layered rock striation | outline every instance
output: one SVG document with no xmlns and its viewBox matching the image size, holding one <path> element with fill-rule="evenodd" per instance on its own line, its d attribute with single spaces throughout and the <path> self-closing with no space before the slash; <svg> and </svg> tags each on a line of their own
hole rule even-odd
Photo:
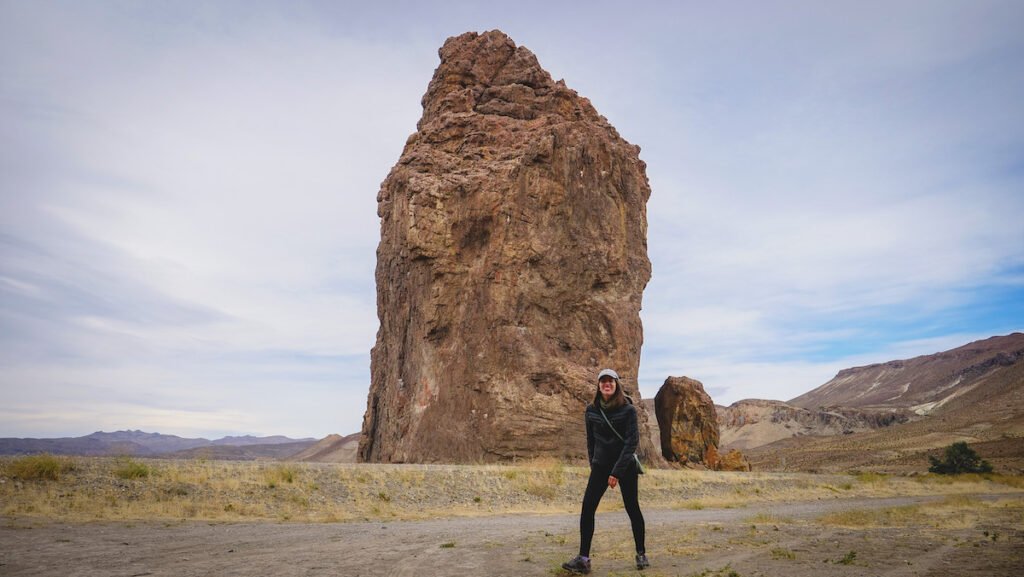
<svg viewBox="0 0 1024 577">
<path fill-rule="evenodd" d="M 822 407 L 811 409 L 794 406 L 780 401 L 749 399 L 734 403 L 728 407 L 716 407 L 722 447 L 746 450 L 793 436 L 815 436 L 846 435 L 884 428 L 914 420 L 918 416 L 908 409 L 869 410 L 845 407 Z"/>
<path fill-rule="evenodd" d="M 601 367 L 612 367 L 622 375 L 626 393 L 639 400 L 636 380 L 643 334 L 639 314 L 642 292 L 651 275 L 646 246 L 646 201 L 651 193 L 638 147 L 627 143 L 588 101 L 543 70 L 534 55 L 499 31 L 451 37 L 439 51 L 441 61 L 422 100 L 423 116 L 377 195 L 382 238 L 377 251 L 377 304 L 380 326 L 371 357 L 371 382 L 358 459 L 371 462 L 477 462 L 541 456 L 586 457 L 582 413 L 596 390 L 595 376 Z M 645 410 L 641 416 L 641 454 L 653 456 Z"/>
</svg>

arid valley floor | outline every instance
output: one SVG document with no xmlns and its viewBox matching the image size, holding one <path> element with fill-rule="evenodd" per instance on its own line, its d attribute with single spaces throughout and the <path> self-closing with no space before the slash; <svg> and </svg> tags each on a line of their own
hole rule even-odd
<svg viewBox="0 0 1024 577">
<path fill-rule="evenodd" d="M 472 575 L 518 576 L 562 574 L 559 564 L 574 555 L 578 541 L 576 512 L 585 481 L 584 470 L 551 462 L 508 466 L 414 466 L 142 461 L 79 458 L 56 480 L 20 480 L 10 475 L 10 458 L 1 464 L 0 576 L 166 576 L 297 575 L 301 576 Z M 715 473 L 703 471 L 657 470 L 641 479 L 641 496 L 648 527 L 649 576 L 751 577 L 756 576 L 1017 576 L 1024 568 L 1024 492 L 1018 477 L 895 476 L 872 474 Z M 594 576 L 635 575 L 628 524 L 616 491 L 608 492 L 599 514 L 594 549 Z M 125 479 L 124 470 L 145 470 L 145 475 Z"/>
</svg>

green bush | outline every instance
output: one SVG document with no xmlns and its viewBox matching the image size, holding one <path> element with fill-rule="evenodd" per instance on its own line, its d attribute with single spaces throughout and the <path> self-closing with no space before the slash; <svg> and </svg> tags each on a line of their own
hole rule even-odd
<svg viewBox="0 0 1024 577">
<path fill-rule="evenodd" d="M 118 463 L 114 470 L 114 474 L 121 479 L 136 479 L 149 477 L 151 471 L 149 466 L 129 458 L 118 459 Z"/>
<path fill-rule="evenodd" d="M 992 472 L 992 467 L 988 462 L 981 459 L 974 450 L 969 447 L 966 442 L 960 441 L 952 444 L 945 449 L 945 460 L 940 460 L 933 456 L 929 456 L 930 463 L 929 472 L 941 474 L 986 473 Z"/>
<path fill-rule="evenodd" d="M 69 461 L 45 453 L 43 454 L 27 456 L 14 460 L 9 467 L 9 476 L 22 480 L 58 480 L 61 474 L 74 468 L 73 464 Z"/>
</svg>

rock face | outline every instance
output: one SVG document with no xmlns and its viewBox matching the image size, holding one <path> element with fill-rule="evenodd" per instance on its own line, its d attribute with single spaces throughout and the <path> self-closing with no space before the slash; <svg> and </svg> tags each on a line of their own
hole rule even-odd
<svg viewBox="0 0 1024 577">
<path fill-rule="evenodd" d="M 867 410 L 843 407 L 823 407 L 812 409 L 794 406 L 780 401 L 748 399 L 734 403 L 728 407 L 716 407 L 720 434 L 721 447 L 746 450 L 793 436 L 811 436 L 846 435 L 878 429 L 910 421 L 918 417 L 908 409 Z"/>
<path fill-rule="evenodd" d="M 372 378 L 358 458 L 367 462 L 463 462 L 494 461 L 545 455 L 574 458 L 586 457 L 583 409 L 596 392 L 596 373 L 605 366 L 618 370 L 627 393 L 638 400 L 636 380 L 643 334 L 639 314 L 643 289 L 651 276 L 646 247 L 646 202 L 651 192 L 637 147 L 626 142 L 589 102 L 544 71 L 533 54 L 498 31 L 449 38 L 439 52 L 441 61 L 422 100 L 423 116 L 377 195 L 382 237 L 377 252 L 377 304 L 380 326 L 371 357 Z M 647 435 L 646 411 L 641 411 L 642 457 L 655 454 Z"/>
<path fill-rule="evenodd" d="M 697 463 L 716 469 L 718 459 L 719 430 L 714 404 L 700 382 L 686 377 L 668 377 L 655 396 L 655 411 L 660 432 L 662 457 L 671 462 Z"/>
</svg>

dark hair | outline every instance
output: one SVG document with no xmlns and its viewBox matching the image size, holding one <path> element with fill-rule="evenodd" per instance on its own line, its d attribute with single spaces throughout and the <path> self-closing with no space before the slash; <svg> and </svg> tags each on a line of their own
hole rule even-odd
<svg viewBox="0 0 1024 577">
<path fill-rule="evenodd" d="M 616 388 L 612 396 L 607 402 L 608 408 L 615 409 L 623 406 L 627 402 L 626 397 L 619 380 L 615 379 Z M 598 385 L 593 402 L 594 406 L 599 407 L 601 402 L 603 399 L 600 388 L 599 382 Z"/>
</svg>

